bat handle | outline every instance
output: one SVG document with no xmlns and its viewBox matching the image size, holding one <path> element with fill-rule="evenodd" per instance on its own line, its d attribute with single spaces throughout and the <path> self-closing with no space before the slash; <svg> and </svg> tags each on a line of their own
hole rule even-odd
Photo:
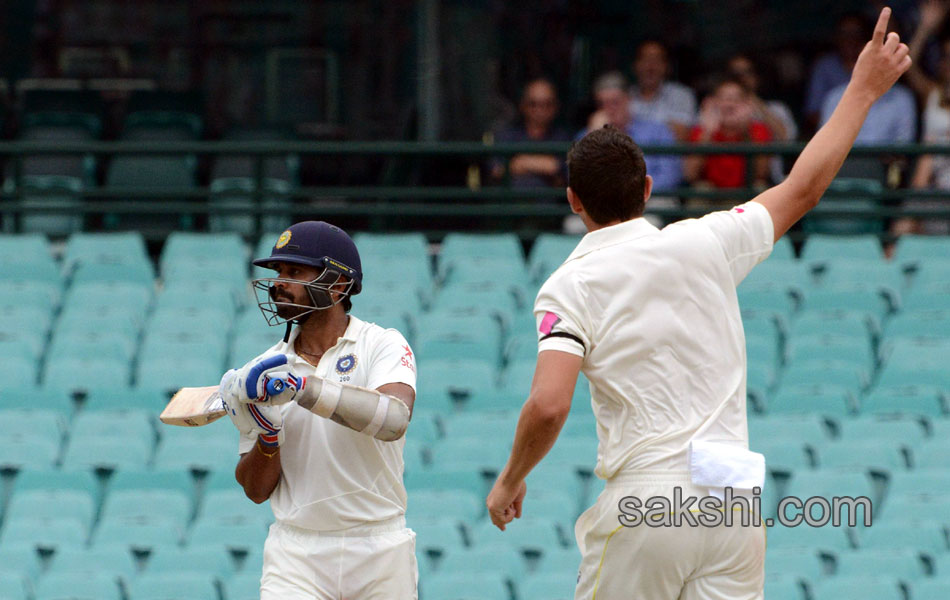
<svg viewBox="0 0 950 600">
<path fill-rule="evenodd" d="M 266 384 L 266 391 L 269 396 L 276 396 L 280 394 L 287 387 L 287 383 L 282 379 L 277 378 L 275 379 L 269 379 Z"/>
</svg>

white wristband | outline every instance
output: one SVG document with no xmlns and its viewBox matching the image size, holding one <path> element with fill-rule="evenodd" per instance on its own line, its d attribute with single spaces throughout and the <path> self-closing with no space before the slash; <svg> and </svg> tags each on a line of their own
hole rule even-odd
<svg viewBox="0 0 950 600">
<path fill-rule="evenodd" d="M 343 391 L 342 385 L 327 379 L 323 379 L 320 393 L 315 404 L 311 410 L 319 416 L 326 418 L 330 418 L 335 412 Z"/>
<path fill-rule="evenodd" d="M 373 417 L 369 424 L 362 430 L 359 432 L 374 437 L 381 429 L 388 413 L 390 399 L 388 395 L 384 394 L 381 394 Z"/>
</svg>

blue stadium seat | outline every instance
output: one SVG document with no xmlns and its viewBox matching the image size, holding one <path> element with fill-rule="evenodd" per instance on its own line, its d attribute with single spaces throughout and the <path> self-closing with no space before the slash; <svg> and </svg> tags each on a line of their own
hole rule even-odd
<svg viewBox="0 0 950 600">
<path fill-rule="evenodd" d="M 432 516 L 427 518 L 421 517 L 409 521 L 408 526 L 416 532 L 416 549 L 427 554 L 435 554 L 443 557 L 447 553 L 464 549 L 464 538 L 462 534 L 462 529 L 458 520 L 450 518 Z"/>
<path fill-rule="evenodd" d="M 475 435 L 482 437 L 487 443 L 509 445 L 513 439 L 518 417 L 518 409 L 504 411 L 486 411 L 476 410 L 452 415 L 442 419 L 445 439 L 451 439 Z"/>
<path fill-rule="evenodd" d="M 779 576 L 766 576 L 764 588 L 766 596 L 771 600 L 805 600 L 805 595 L 800 581 L 797 577 L 783 575 Z"/>
<path fill-rule="evenodd" d="M 59 305 L 62 294 L 62 290 L 59 285 L 46 282 L 26 280 L 16 281 L 6 280 L 0 287 L 0 306 L 6 306 L 23 305 L 23 298 L 30 298 L 29 305 L 48 314 L 52 314 Z"/>
<path fill-rule="evenodd" d="M 14 482 L 14 493 L 31 490 L 55 490 L 59 489 L 74 490 L 79 490 L 87 493 L 98 499 L 99 485 L 94 474 L 87 471 L 70 471 L 54 469 L 30 469 L 19 472 Z"/>
<path fill-rule="evenodd" d="M 586 508 L 593 503 L 594 494 L 585 494 L 589 489 L 594 489 L 603 483 L 597 479 L 588 479 L 569 466 L 543 461 L 534 468 L 526 479 L 527 496 L 536 495 L 543 497 L 551 497 L 552 495 L 565 494 L 573 501 L 574 505 Z"/>
<path fill-rule="evenodd" d="M 901 448 L 892 441 L 866 439 L 858 441 L 840 441 L 824 446 L 819 452 L 819 467 L 824 468 L 851 468 L 857 470 L 872 469 L 884 472 L 907 469 L 906 460 Z"/>
<path fill-rule="evenodd" d="M 799 471 L 794 474 L 789 482 L 785 492 L 787 496 L 795 496 L 803 500 L 816 496 L 820 496 L 830 500 L 834 497 L 851 497 L 856 498 L 862 496 L 875 500 L 875 494 L 870 480 L 865 474 L 857 472 L 853 469 L 818 469 L 813 471 Z M 858 515 L 860 521 L 863 516 L 860 509 Z"/>
<path fill-rule="evenodd" d="M 920 445 L 914 452 L 914 467 L 917 468 L 927 469 L 931 468 L 938 469 L 950 469 L 950 440 L 944 439 L 933 438 Z"/>
<path fill-rule="evenodd" d="M 472 431 L 467 434 L 471 437 L 448 437 L 434 444 L 431 450 L 433 467 L 452 470 L 473 470 L 496 475 L 504 466 L 508 457 L 508 444 L 486 444 L 484 439 L 479 432 Z"/>
<path fill-rule="evenodd" d="M 436 465 L 431 468 L 405 474 L 404 480 L 406 489 L 438 491 L 448 491 L 453 490 L 470 492 L 479 496 L 487 492 L 486 483 L 480 471 L 474 468 L 443 468 Z"/>
<path fill-rule="evenodd" d="M 119 330 L 91 331 L 80 331 L 74 330 L 60 331 L 56 330 L 47 351 L 47 357 L 54 358 L 92 357 L 111 359 L 117 361 L 129 362 L 134 355 L 137 345 L 137 339 Z"/>
<path fill-rule="evenodd" d="M 417 384 L 417 396 L 426 398 L 426 406 L 431 409 L 451 413 L 457 401 L 475 397 L 476 391 L 495 381 L 497 373 L 491 363 L 481 360 L 440 360 L 433 358 L 425 361 L 420 360 Z"/>
<path fill-rule="evenodd" d="M 99 572 L 129 580 L 136 574 L 138 570 L 134 556 L 126 546 L 118 544 L 114 545 L 105 544 L 91 549 L 83 546 L 65 546 L 58 548 L 51 560 L 48 572 L 53 573 Z"/>
<path fill-rule="evenodd" d="M 10 499 L 4 509 L 4 519 L 8 522 L 14 522 L 20 520 L 65 518 L 78 519 L 87 531 L 91 526 L 96 512 L 96 500 L 93 494 L 85 490 L 71 489 L 35 489 L 19 491 Z"/>
<path fill-rule="evenodd" d="M 196 544 L 187 548 L 169 547 L 159 547 L 148 558 L 145 573 L 153 575 L 157 578 L 163 576 L 167 579 L 174 579 L 178 573 L 196 571 L 223 578 L 231 576 L 234 570 L 234 565 L 230 555 L 224 547 L 213 545 L 202 546 Z"/>
<path fill-rule="evenodd" d="M 840 421 L 840 427 L 839 436 L 842 441 L 886 440 L 909 447 L 919 444 L 924 434 L 924 428 L 918 419 L 909 417 L 877 416 L 871 415 Z"/>
<path fill-rule="evenodd" d="M 820 288 L 846 290 L 844 291 L 869 290 L 883 292 L 887 294 L 898 294 L 905 286 L 905 279 L 902 271 L 898 266 L 884 261 L 880 258 L 860 259 L 843 256 L 839 258 L 830 258 L 826 260 L 819 281 Z"/>
<path fill-rule="evenodd" d="M 397 257 L 414 264 L 428 260 L 428 243 L 424 235 L 420 233 L 390 234 L 377 234 L 362 232 L 353 234 L 353 239 L 359 250 L 362 258 L 364 255 L 369 261 L 376 257 Z M 272 246 L 276 236 L 266 237 L 262 238 L 262 246 L 257 251 L 267 253 L 258 255 L 262 256 L 269 255 Z M 266 248 L 262 247 L 267 242 Z"/>
<path fill-rule="evenodd" d="M 897 577 L 883 575 L 854 575 L 827 578 L 818 582 L 814 585 L 812 596 L 814 600 L 839 600 L 843 598 L 860 598 L 864 600 L 904 600 Z"/>
<path fill-rule="evenodd" d="M 75 517 L 66 517 L 46 518 L 28 517 L 6 522 L 0 532 L 0 544 L 5 545 L 9 543 L 29 543 L 43 550 L 54 549 L 64 545 L 77 545 L 84 544 L 88 536 L 88 530 L 81 520 Z"/>
<path fill-rule="evenodd" d="M 950 508 L 945 501 L 945 495 L 928 490 L 911 490 L 891 489 L 883 509 L 883 518 L 887 519 L 905 517 L 909 515 L 925 515 L 928 520 L 938 521 L 945 524 L 950 522 Z"/>
<path fill-rule="evenodd" d="M 766 465 L 772 472 L 779 471 L 785 473 L 791 473 L 801 469 L 807 469 L 813 467 L 804 443 L 787 439 L 776 439 L 778 440 L 762 441 L 750 444 L 750 449 L 763 454 L 766 458 Z"/>
<path fill-rule="evenodd" d="M 946 259 L 950 254 L 950 239 L 944 236 L 912 235 L 908 234 L 900 237 L 897 242 L 894 255 L 895 262 L 905 265 L 919 263 L 931 259 Z"/>
<path fill-rule="evenodd" d="M 474 548 L 488 545 L 506 544 L 517 549 L 522 552 L 542 555 L 546 549 L 566 546 L 562 542 L 557 523 L 552 520 L 523 514 L 522 518 L 516 520 L 509 524 L 504 532 L 500 531 L 490 520 L 484 519 L 473 528 Z"/>
<path fill-rule="evenodd" d="M 828 334 L 845 335 L 853 337 L 866 337 L 877 335 L 877 323 L 872 313 L 845 310 L 809 311 L 802 312 L 794 321 L 791 326 L 791 332 L 792 338 L 807 335 L 821 335 Z"/>
<path fill-rule="evenodd" d="M 858 538 L 858 544 L 861 549 L 892 550 L 897 549 L 939 555 L 947 552 L 947 544 L 943 524 L 935 521 L 918 520 L 910 516 L 906 518 L 886 518 L 876 522 L 870 527 L 862 529 Z"/>
<path fill-rule="evenodd" d="M 80 262 L 75 264 L 68 274 L 70 278 L 70 285 L 96 284 L 112 282 L 125 282 L 140 285 L 147 288 L 154 284 L 154 275 L 150 263 L 118 263 L 114 264 L 106 263 Z"/>
<path fill-rule="evenodd" d="M 255 572 L 253 573 L 241 573 L 233 575 L 222 582 L 222 588 L 224 595 L 224 600 L 260 600 L 260 586 L 261 572 Z"/>
<path fill-rule="evenodd" d="M 117 233 L 96 233 L 76 232 L 69 236 L 64 252 L 63 263 L 68 272 L 74 265 L 82 263 L 121 264 L 150 265 L 144 238 L 140 232 L 129 231 Z"/>
<path fill-rule="evenodd" d="M 868 339 L 864 337 L 855 337 L 830 333 L 825 335 L 813 334 L 798 336 L 791 340 L 788 347 L 789 361 L 793 364 L 810 360 L 824 360 L 845 363 L 852 363 L 866 370 L 872 370 L 876 365 L 876 356 Z"/>
<path fill-rule="evenodd" d="M 83 227 L 83 214 L 74 211 L 82 206 L 83 182 L 81 178 L 63 175 L 38 174 L 36 175 L 22 175 L 18 183 L 11 178 L 4 182 L 4 189 L 8 192 L 18 192 L 21 201 L 26 208 L 43 210 L 23 214 L 20 219 L 20 231 L 27 233 L 41 233 L 53 236 L 64 236 Z"/>
<path fill-rule="evenodd" d="M 804 551 L 800 548 L 783 548 L 768 548 L 765 555 L 765 574 L 767 578 L 775 576 L 791 576 L 811 582 L 819 579 L 823 573 L 822 561 L 817 551 Z"/>
<path fill-rule="evenodd" d="M 440 271 L 443 265 L 458 257 L 516 260 L 523 263 L 524 259 L 521 245 L 517 235 L 509 233 L 489 234 L 478 234 L 453 232 L 448 234 L 443 240 L 439 254 Z"/>
<path fill-rule="evenodd" d="M 503 575 L 508 581 L 518 582 L 525 570 L 524 559 L 512 546 L 503 544 L 495 545 L 484 544 L 468 549 L 457 549 L 448 552 L 439 562 L 439 573 L 460 573 L 470 571 L 475 565 L 479 569 Z"/>
<path fill-rule="evenodd" d="M 419 593 L 420 600 L 512 600 L 507 583 L 501 574 L 490 571 L 467 570 L 461 573 L 434 573 L 424 581 L 420 582 Z"/>
<path fill-rule="evenodd" d="M 779 290 L 800 295 L 806 290 L 814 286 L 814 282 L 809 268 L 803 261 L 765 261 L 747 275 L 738 288 L 739 292 L 758 290 Z"/>
<path fill-rule="evenodd" d="M 49 390 L 61 390 L 75 394 L 82 394 L 98 388 L 117 386 L 128 387 L 131 382 L 131 355 L 113 358 L 88 354 L 71 354 L 65 355 L 51 356 L 43 371 L 43 385 Z"/>
<path fill-rule="evenodd" d="M 90 390 L 83 400 L 82 405 L 82 411 L 97 411 L 101 410 L 110 411 L 141 410 L 156 413 L 163 410 L 168 400 L 168 396 L 155 389 L 113 387 Z"/>
<path fill-rule="evenodd" d="M 188 572 L 176 572 L 172 578 L 169 573 L 144 573 L 133 580 L 129 586 L 129 600 L 173 600 L 184 598 L 191 600 L 219 600 L 214 576 L 210 573 L 190 571 Z"/>
<path fill-rule="evenodd" d="M 738 291 L 739 305 L 743 312 L 751 311 L 760 312 L 778 311 L 785 319 L 796 311 L 800 300 L 788 291 L 783 289 L 749 289 L 740 286 Z"/>
<path fill-rule="evenodd" d="M 128 469 L 136 470 L 146 468 L 154 447 L 151 438 L 141 438 L 128 435 L 118 435 L 114 438 L 104 438 L 101 429 L 89 434 L 72 438 L 64 451 L 62 462 L 63 468 L 72 470 L 89 469 L 123 470 Z"/>
<path fill-rule="evenodd" d="M 155 311 L 191 309 L 216 310 L 232 319 L 243 298 L 235 290 L 235 286 L 230 282 L 225 281 L 203 280 L 190 282 L 186 280 L 176 280 L 166 282 L 161 293 L 156 299 Z M 241 285 L 245 285 L 247 280 L 241 279 Z"/>
<path fill-rule="evenodd" d="M 192 508 L 192 500 L 190 496 L 178 490 L 153 489 L 144 490 L 126 489 L 111 491 L 106 497 L 101 510 L 101 517 L 103 521 L 138 522 L 143 523 L 158 520 L 187 523 L 191 516 Z"/>
<path fill-rule="evenodd" d="M 553 575 L 557 573 L 570 574 L 576 583 L 576 572 L 578 571 L 581 560 L 581 555 L 576 545 L 572 544 L 565 548 L 550 548 L 545 550 L 536 569 L 536 573 L 541 574 Z"/>
<path fill-rule="evenodd" d="M 482 487 L 479 482 L 478 492 L 470 490 L 471 484 L 463 486 L 428 487 L 422 482 L 416 483 L 410 480 L 410 474 L 406 473 L 406 486 L 409 496 L 407 511 L 407 520 L 411 523 L 417 520 L 431 519 L 437 517 L 470 523 L 482 514 L 484 505 Z"/>
<path fill-rule="evenodd" d="M 493 319 L 487 316 L 462 317 L 427 315 L 419 321 L 416 343 L 416 353 L 419 360 L 456 359 L 481 360 L 500 365 L 503 348 L 499 324 Z"/>
<path fill-rule="evenodd" d="M 0 570 L 0 593 L 9 594 L 13 591 L 4 586 L 8 583 L 4 578 L 6 574 L 15 573 L 26 576 L 30 580 L 35 579 L 41 569 L 41 557 L 36 547 L 28 542 L 18 543 L 6 543 L 0 549 L 0 562 L 3 566 Z"/>
<path fill-rule="evenodd" d="M 51 259 L 42 258 L 34 261 L 28 260 L 22 260 L 22 255 L 13 260 L 0 262 L 0 280 L 6 285 L 6 281 L 24 281 L 37 282 L 58 288 L 62 288 L 62 278 L 58 267 Z"/>
<path fill-rule="evenodd" d="M 840 259 L 880 260 L 884 258 L 883 250 L 877 237 L 873 235 L 843 236 L 827 234 L 813 234 L 808 237 L 802 249 L 801 260 L 807 262 L 821 262 Z"/>
<path fill-rule="evenodd" d="M 846 527 L 809 527 L 805 525 L 794 527 L 788 527 L 778 524 L 767 529 L 767 548 L 766 559 L 771 551 L 776 550 L 789 551 L 793 549 L 813 553 L 817 551 L 835 553 L 849 550 L 851 546 Z M 786 512 L 789 517 L 797 516 L 802 513 L 790 507 Z M 803 496 L 802 501 L 806 500 L 809 496 Z"/>
<path fill-rule="evenodd" d="M 941 600 L 950 597 L 950 577 L 942 575 L 937 578 L 931 579 L 921 579 L 912 583 L 910 588 L 912 591 L 910 596 L 912 600 Z"/>
<path fill-rule="evenodd" d="M 950 493 L 950 468 L 944 467 L 926 468 L 915 465 L 915 469 L 909 471 L 893 473 L 891 478 L 888 482 L 888 496 L 898 495 L 903 492 L 918 493 L 929 491 L 936 493 Z M 917 518 L 913 516 L 894 516 L 896 520 Z M 930 440 L 940 439 L 935 437 Z"/>
<path fill-rule="evenodd" d="M 150 552 L 157 548 L 177 545 L 181 543 L 183 523 L 173 520 L 155 518 L 145 522 L 121 519 L 100 521 L 92 540 L 92 548 L 98 548 L 104 545 L 110 546 L 121 545 L 135 552 Z"/>
<path fill-rule="evenodd" d="M 233 523 L 247 523 L 268 525 L 275 519 L 269 504 L 255 504 L 247 498 L 243 490 L 236 486 L 234 488 L 210 490 L 204 495 L 201 506 L 196 518 L 210 522 Z"/>
<path fill-rule="evenodd" d="M 824 382 L 812 384 L 805 382 L 810 380 L 811 371 L 803 368 L 794 370 L 790 368 L 783 380 L 781 388 L 768 403 L 768 413 L 772 415 L 785 414 L 805 414 L 810 413 L 836 417 L 846 417 L 853 413 L 854 393 L 858 389 L 853 381 L 840 380 L 845 384 Z M 819 376 L 818 380 L 825 379 Z M 830 381 L 839 381 L 838 378 Z"/>
<path fill-rule="evenodd" d="M 895 382 L 905 375 L 909 381 L 913 381 L 913 371 L 896 372 L 892 370 L 884 380 L 884 385 L 880 385 L 872 390 L 868 396 L 861 401 L 859 410 L 862 415 L 921 415 L 929 417 L 941 417 L 946 411 L 939 387 L 930 385 L 886 385 L 888 378 Z"/>
<path fill-rule="evenodd" d="M 469 284 L 463 283 L 454 283 L 442 289 L 433 301 L 431 309 L 433 315 L 464 317 L 482 315 L 489 315 L 499 319 L 507 329 L 517 318 L 521 312 L 518 305 L 517 293 L 509 286 L 494 282 Z"/>
<path fill-rule="evenodd" d="M 917 339 L 950 340 L 950 307 L 946 310 L 904 312 L 893 317 L 887 324 L 884 331 L 885 337 L 890 340 L 899 339 Z"/>
<path fill-rule="evenodd" d="M 120 600 L 121 596 L 118 579 L 111 574 L 92 571 L 82 572 L 49 573 L 40 578 L 35 587 L 34 594 L 35 600 L 60 600 L 64 598 L 70 598 L 78 600 Z"/>
<path fill-rule="evenodd" d="M 221 469 L 233 469 L 237 461 L 237 448 L 235 444 L 223 444 L 213 438 L 212 440 L 196 440 L 186 446 L 175 443 L 160 443 L 157 449 L 152 463 L 156 469 L 171 470 L 188 470 L 206 472 L 210 472 Z"/>
<path fill-rule="evenodd" d="M 811 311 L 842 311 L 847 310 L 873 314 L 876 319 L 881 320 L 892 311 L 896 309 L 900 301 L 899 293 L 887 294 L 875 289 L 837 289 L 814 289 L 807 292 L 801 309 Z"/>
<path fill-rule="evenodd" d="M 205 519 L 199 519 L 194 524 L 188 536 L 188 546 L 198 544 L 202 545 L 209 544 L 223 545 L 232 551 L 247 552 L 254 548 L 262 547 L 267 536 L 267 527 L 260 523 L 236 523 Z"/>
<path fill-rule="evenodd" d="M 945 356 L 950 355 L 950 339 L 927 339 L 923 338 L 905 339 L 889 341 L 885 354 L 884 365 L 877 382 L 878 387 L 917 385 L 922 386 L 932 385 L 945 389 L 950 388 L 950 373 L 946 368 Z"/>
<path fill-rule="evenodd" d="M 151 347 L 144 346 L 140 355 L 138 368 L 135 377 L 135 382 L 138 387 L 174 392 L 183 387 L 197 387 L 213 385 L 219 382 L 224 371 L 224 345 L 171 344 L 157 344 Z M 182 355 L 189 357 L 188 362 L 181 362 Z M 202 356 L 202 348 L 209 356 Z"/>
<path fill-rule="evenodd" d="M 534 281 L 543 282 L 561 264 L 565 261 L 580 241 L 580 236 L 546 233 L 540 233 L 531 247 L 529 258 L 529 270 Z"/>
</svg>

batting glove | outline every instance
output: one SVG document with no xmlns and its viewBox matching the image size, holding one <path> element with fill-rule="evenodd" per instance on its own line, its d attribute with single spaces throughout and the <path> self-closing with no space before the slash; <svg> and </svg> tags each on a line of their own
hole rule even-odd
<svg viewBox="0 0 950 600">
<path fill-rule="evenodd" d="M 277 406 L 263 406 L 241 402 L 229 402 L 227 398 L 223 398 L 223 404 L 232 422 L 242 435 L 249 437 L 257 436 L 261 444 L 270 447 L 279 447 L 284 441 L 282 410 Z"/>
<path fill-rule="evenodd" d="M 297 376 L 283 368 L 287 362 L 286 354 L 275 354 L 248 363 L 240 369 L 228 371 L 222 379 L 219 388 L 223 397 L 234 402 L 251 403 L 272 406 L 283 404 L 295 400 L 298 391 L 302 390 L 306 384 L 306 378 Z"/>
</svg>

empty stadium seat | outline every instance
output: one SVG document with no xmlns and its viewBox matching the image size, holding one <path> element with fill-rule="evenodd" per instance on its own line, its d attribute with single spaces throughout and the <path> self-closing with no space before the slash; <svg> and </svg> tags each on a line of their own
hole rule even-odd
<svg viewBox="0 0 950 600">
<path fill-rule="evenodd" d="M 434 357 L 431 359 L 419 360 L 419 373 L 417 383 L 417 394 L 427 399 L 426 404 L 429 409 L 450 412 L 455 408 L 456 402 L 475 397 L 476 391 L 487 385 L 491 385 L 496 379 L 496 372 L 492 364 L 482 360 L 438 360 Z M 452 377 L 446 377 L 450 372 Z"/>
<path fill-rule="evenodd" d="M 487 473 L 497 474 L 504 465 L 508 457 L 508 443 L 503 444 L 487 445 L 483 437 L 475 432 L 469 432 L 470 437 L 448 437 L 434 444 L 431 451 L 433 467 L 454 470 L 471 469 Z"/>
<path fill-rule="evenodd" d="M 950 577 L 946 577 L 942 575 L 935 579 L 923 579 L 913 582 L 911 587 L 912 591 L 910 596 L 912 600 L 941 600 L 950 597 Z"/>
<path fill-rule="evenodd" d="M 773 550 L 789 551 L 793 549 L 813 553 L 818 551 L 835 553 L 848 550 L 852 547 L 845 527 L 810 527 L 806 525 L 800 525 L 796 527 L 788 527 L 777 524 L 767 529 L 767 540 L 768 548 L 766 556 Z M 789 518 L 800 515 L 802 510 L 789 507 L 786 512 Z M 802 501 L 806 500 L 809 496 L 803 496 Z"/>
<path fill-rule="evenodd" d="M 15 543 L 29 543 L 43 550 L 55 549 L 64 545 L 80 545 L 86 542 L 88 535 L 88 530 L 80 518 L 74 517 L 57 517 L 49 518 L 27 517 L 4 523 L 0 536 L 0 544 Z"/>
<path fill-rule="evenodd" d="M 557 524 L 554 520 L 524 514 L 522 518 L 509 523 L 504 532 L 500 531 L 490 520 L 486 519 L 475 525 L 472 531 L 475 548 L 485 545 L 506 544 L 523 552 L 530 552 L 541 556 L 546 548 L 563 547 Z"/>
<path fill-rule="evenodd" d="M 490 571 L 467 570 L 462 573 L 434 573 L 424 581 L 420 581 L 419 592 L 420 600 L 510 600 L 511 596 L 506 582 L 501 574 Z"/>
<path fill-rule="evenodd" d="M 865 576 L 856 575 L 828 578 L 816 583 L 813 589 L 813 600 L 834 600 L 844 598 L 860 598 L 864 600 L 903 600 L 898 579 L 894 577 L 877 575 L 873 576 Z"/>
<path fill-rule="evenodd" d="M 96 499 L 89 491 L 74 489 L 35 489 L 18 491 L 9 501 L 4 510 L 4 519 L 8 522 L 15 522 L 19 520 L 65 518 L 78 519 L 87 531 L 91 528 L 96 511 Z"/>
<path fill-rule="evenodd" d="M 152 192 L 162 193 L 167 191 L 193 188 L 195 184 L 195 157 L 169 156 L 153 155 L 149 156 L 123 155 L 113 158 L 107 172 L 106 183 L 108 187 L 138 190 L 145 193 Z M 191 216 L 170 214 L 120 215 L 111 213 L 106 215 L 106 226 L 112 228 L 139 228 L 163 224 L 169 228 L 188 227 L 192 222 Z M 136 197 L 135 202 L 150 202 L 148 198 Z"/>
<path fill-rule="evenodd" d="M 462 257 L 480 259 L 502 259 L 513 260 L 523 263 L 524 259 L 522 248 L 518 237 L 514 234 L 509 233 L 489 234 L 480 234 L 452 232 L 443 239 L 439 254 L 440 272 L 443 265 L 448 263 L 452 260 Z"/>
<path fill-rule="evenodd" d="M 535 240 L 531 248 L 529 259 L 529 270 L 533 280 L 539 282 L 546 280 L 555 269 L 565 261 L 580 241 L 581 237 L 561 234 L 541 233 Z"/>
<path fill-rule="evenodd" d="M 926 469 L 931 468 L 941 468 L 946 469 L 950 468 L 950 440 L 945 439 L 933 438 L 920 445 L 913 453 L 914 459 L 913 458 L 914 467 Z"/>
<path fill-rule="evenodd" d="M 437 517 L 470 523 L 480 516 L 484 505 L 482 496 L 483 488 L 480 481 L 474 478 L 460 485 L 449 484 L 442 487 L 428 487 L 429 484 L 438 485 L 438 480 L 434 478 L 418 482 L 412 481 L 411 473 L 407 473 L 405 482 L 409 497 L 407 512 L 407 519 L 410 523 L 416 520 L 431 519 Z M 470 489 L 477 486 L 477 490 Z M 473 481 L 478 485 L 473 485 Z"/>
<path fill-rule="evenodd" d="M 451 518 L 439 517 L 434 515 L 427 518 L 421 517 L 415 518 L 408 523 L 409 527 L 416 532 L 416 546 L 417 552 L 440 555 L 444 555 L 450 552 L 464 549 L 464 539 L 459 521 Z"/>
<path fill-rule="evenodd" d="M 861 549 L 870 549 L 887 550 L 900 549 L 917 552 L 923 552 L 937 555 L 945 553 L 947 549 L 947 544 L 942 523 L 934 521 L 927 521 L 925 516 L 916 521 L 911 515 L 906 518 L 889 518 L 877 521 L 870 527 L 862 529 L 858 538 L 858 544 Z"/>
<path fill-rule="evenodd" d="M 217 600 L 218 596 L 214 576 L 209 573 L 189 571 L 190 572 L 176 572 L 172 578 L 166 573 L 144 573 L 135 578 L 128 587 L 130 600 L 175 600 L 186 597 L 190 600 Z"/>
<path fill-rule="evenodd" d="M 260 600 L 260 586 L 261 572 L 253 573 L 240 573 L 227 578 L 222 584 L 222 588 L 225 600 Z"/>
<path fill-rule="evenodd" d="M 931 385 L 888 385 L 888 378 L 892 382 L 908 381 L 908 383 L 914 380 L 912 371 L 898 371 L 892 370 L 886 377 L 882 377 L 882 382 L 875 388 L 860 402 L 859 410 L 862 415 L 920 415 L 932 417 L 939 417 L 946 413 L 941 393 L 938 387 Z"/>
<path fill-rule="evenodd" d="M 90 549 L 83 546 L 64 546 L 57 549 L 50 562 L 48 573 L 68 573 L 97 572 L 120 577 L 129 580 L 138 570 L 134 556 L 126 546 L 118 544 L 114 545 L 104 544 L 98 547 Z"/>
<path fill-rule="evenodd" d="M 800 469 L 812 468 L 811 460 L 804 444 L 800 442 L 786 439 L 759 441 L 750 444 L 750 449 L 763 454 L 766 458 L 766 465 L 770 470 L 790 473 Z"/>
<path fill-rule="evenodd" d="M 517 550 L 509 545 L 489 545 L 485 544 L 468 549 L 456 549 L 448 552 L 439 562 L 439 573 L 456 573 L 470 571 L 475 565 L 479 569 L 489 571 L 503 576 L 510 581 L 519 581 L 525 569 L 524 560 Z"/>
<path fill-rule="evenodd" d="M 837 259 L 880 260 L 884 258 L 883 250 L 877 237 L 873 235 L 842 236 L 827 234 L 813 234 L 808 237 L 803 247 L 801 257 L 802 261 L 811 262 L 820 262 Z"/>
<path fill-rule="evenodd" d="M 765 580 L 764 589 L 769 600 L 805 600 L 806 597 L 800 581 L 798 578 L 790 576 L 767 576 Z"/>
<path fill-rule="evenodd" d="M 913 339 L 902 338 L 888 342 L 888 349 L 885 353 L 884 364 L 877 382 L 878 387 L 901 386 L 936 386 L 942 388 L 950 388 L 950 375 L 946 368 L 945 357 L 950 355 L 950 339 L 917 338 Z"/>
<path fill-rule="evenodd" d="M 950 240 L 945 236 L 935 236 L 906 234 L 899 238 L 895 247 L 894 260 L 900 264 L 917 264 L 928 259 L 946 259 L 950 254 Z"/>
<path fill-rule="evenodd" d="M 64 236 L 74 231 L 82 229 L 84 218 L 81 212 L 75 211 L 82 206 L 82 194 L 83 184 L 81 178 L 54 174 L 20 176 L 19 186 L 10 178 L 4 186 L 6 193 L 16 193 L 24 207 L 37 212 L 25 212 L 20 219 L 20 230 L 27 233 L 37 232 L 53 236 Z"/>
<path fill-rule="evenodd" d="M 822 561 L 817 551 L 798 548 L 774 548 L 768 547 L 765 554 L 765 573 L 766 577 L 789 575 L 808 581 L 816 581 L 823 575 Z"/>
<path fill-rule="evenodd" d="M 291 196 L 292 186 L 288 181 L 267 176 L 263 181 L 263 188 L 258 199 L 256 178 L 250 177 L 221 177 L 215 176 L 210 183 L 211 196 L 209 202 L 211 209 L 228 209 L 228 212 L 213 212 L 209 217 L 209 230 L 216 233 L 230 232 L 248 235 L 261 231 L 268 231 L 282 227 L 292 222 L 291 215 L 293 201 Z M 256 211 L 264 211 L 259 218 Z"/>
<path fill-rule="evenodd" d="M 819 467 L 824 468 L 844 468 L 848 467 L 858 470 L 870 468 L 887 472 L 891 470 L 903 470 L 907 468 L 906 460 L 900 446 L 890 441 L 865 439 L 860 441 L 841 441 L 826 445 L 819 452 Z"/>
<path fill-rule="evenodd" d="M 184 524 L 175 520 L 154 518 L 148 521 L 142 522 L 131 520 L 104 520 L 100 522 L 92 537 L 92 548 L 98 548 L 104 545 L 110 546 L 121 545 L 135 552 L 149 552 L 160 547 L 175 546 L 181 543 L 183 535 L 182 529 Z"/>
<path fill-rule="evenodd" d="M 353 234 L 353 240 L 359 249 L 361 256 L 371 263 L 374 257 L 393 257 L 412 264 L 429 264 L 428 243 L 424 235 L 420 233 L 390 234 L 377 234 L 362 232 Z M 277 238 L 276 235 L 262 237 L 258 252 L 259 257 L 269 255 L 274 242 Z"/>
<path fill-rule="evenodd" d="M 766 261 L 752 270 L 743 280 L 738 288 L 739 292 L 750 290 L 780 290 L 795 294 L 801 294 L 815 284 L 810 269 L 804 262 L 798 261 Z"/>
<path fill-rule="evenodd" d="M 92 571 L 82 572 L 49 573 L 40 578 L 35 587 L 34 596 L 35 600 L 58 600 L 64 598 L 71 598 L 77 600 L 120 600 L 121 596 L 118 579 L 111 574 Z"/>
<path fill-rule="evenodd" d="M 199 519 L 194 524 L 188 536 L 188 544 L 193 545 L 197 544 L 202 545 L 211 544 L 224 546 L 233 551 L 246 552 L 254 548 L 262 547 L 267 536 L 267 527 L 260 523 L 241 523 L 227 522 L 205 519 Z"/>
<path fill-rule="evenodd" d="M 159 547 L 149 556 L 146 565 L 145 572 L 158 578 L 163 576 L 167 579 L 174 579 L 180 572 L 199 572 L 223 578 L 231 576 L 234 570 L 233 562 L 229 553 L 223 546 L 211 545 L 203 546 L 195 544 L 187 548 L 169 547 Z"/>
<path fill-rule="evenodd" d="M 843 369 L 839 378 L 838 371 L 823 371 L 823 377 L 832 381 L 812 384 L 808 382 L 813 371 L 803 367 L 788 370 L 783 380 L 781 388 L 768 403 L 768 413 L 773 415 L 813 413 L 835 417 L 845 417 L 853 413 L 853 392 L 859 389 L 854 380 L 848 381 L 845 377 L 851 372 Z M 833 383 L 839 381 L 843 383 Z"/>
<path fill-rule="evenodd" d="M 876 416 L 872 415 L 842 420 L 840 424 L 839 436 L 842 441 L 863 441 L 885 439 L 891 442 L 907 446 L 913 446 L 919 444 L 925 431 L 920 421 L 914 418 L 896 416 Z"/>
</svg>

